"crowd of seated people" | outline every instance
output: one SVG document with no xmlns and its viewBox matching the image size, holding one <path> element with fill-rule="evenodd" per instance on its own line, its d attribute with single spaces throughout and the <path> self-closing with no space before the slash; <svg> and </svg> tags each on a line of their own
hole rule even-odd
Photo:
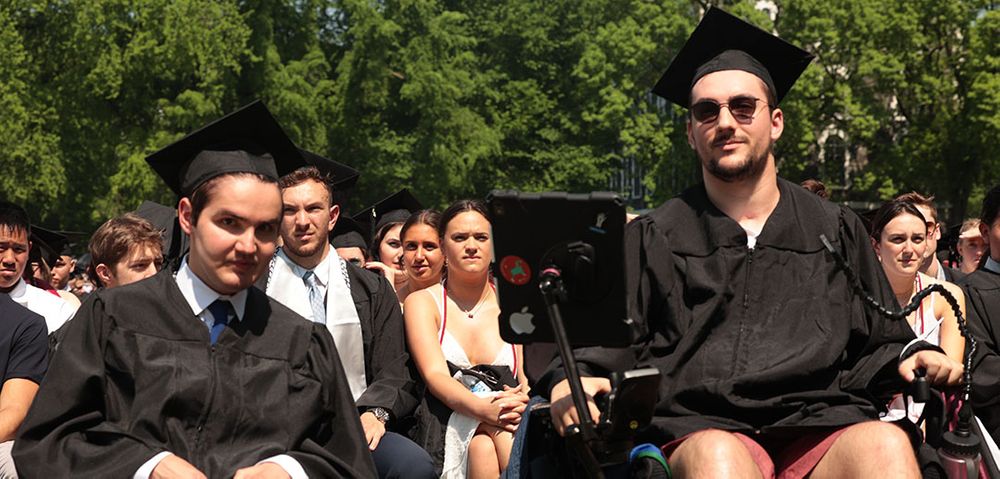
<svg viewBox="0 0 1000 479">
<path fill-rule="evenodd" d="M 354 465 L 336 471 L 345 475 L 389 477 L 497 477 L 505 471 L 530 394 L 548 395 L 549 391 L 532 391 L 524 372 L 522 347 L 506 343 L 499 335 L 497 290 L 491 273 L 492 251 L 489 212 L 477 201 L 459 201 L 444 211 L 414 210 L 399 227 L 400 265 L 407 279 L 397 291 L 388 279 L 398 275 L 380 267 L 365 270 L 348 261 L 325 270 L 324 312 L 312 309 L 308 284 L 296 275 L 290 283 L 301 283 L 302 294 L 290 286 L 277 291 L 274 285 L 285 281 L 271 259 L 254 280 L 262 289 L 309 321 L 325 323 L 336 344 L 348 394 L 360 425 L 357 441 L 367 443 L 373 469 L 353 450 Z M 49 302 L 34 311 L 11 300 L 4 317 L 22 317 L 8 333 L 21 342 L 7 364 L 3 395 L 22 409 L 0 449 L 0 467 L 5 477 L 30 476 L 54 470 L 75 472 L 92 471 L 67 461 L 64 469 L 34 468 L 43 447 L 54 447 L 52 435 L 72 436 L 51 421 L 67 416 L 41 412 L 47 390 L 26 423 L 24 445 L 15 449 L 16 471 L 10 457 L 16 431 L 43 381 L 47 363 L 66 372 L 73 369 L 55 357 L 85 352 L 79 345 L 45 351 L 44 342 L 23 330 L 33 324 L 44 329 L 44 315 L 63 309 Z M 171 263 L 163 257 L 160 228 L 131 213 L 107 220 L 90 238 L 88 274 L 97 282 L 95 298 L 83 297 L 86 313 L 79 321 L 96 322 L 91 303 L 110 300 L 102 291 L 148 280 Z M 871 246 L 897 304 L 906 304 L 922 288 L 941 281 L 965 307 L 963 289 L 920 272 L 930 232 L 925 217 L 915 204 L 893 199 L 878 210 L 869 232 Z M 330 215 L 331 204 L 312 210 L 310 202 L 328 190 L 318 170 L 305 175 L 297 170 L 300 184 L 294 184 L 295 171 L 281 179 L 282 220 L 276 225 L 283 244 L 275 258 L 288 258 L 289 269 L 314 270 L 333 253 L 335 215 Z M 947 376 L 936 380 L 942 389 L 954 390 L 959 381 L 965 344 L 954 315 L 944 300 L 931 294 L 907 320 L 914 337 L 941 347 L 951 365 Z M 210 476 L 228 470 L 181 455 L 181 445 L 151 453 L 150 460 L 165 452 L 169 453 L 146 472 L 149 477 L 171 477 L 165 472 L 174 457 Z M 355 329 L 346 328 L 332 311 L 340 311 L 334 282 L 343 268 L 349 273 L 343 287 L 343 304 L 359 313 Z M 890 421 L 906 416 L 915 421 L 920 414 L 919 405 L 911 403 L 909 412 L 898 394 L 887 400 L 880 419 Z M 245 466 L 276 465 L 275 471 L 296 477 L 296 471 L 317 471 L 303 458 L 286 465 L 276 453 L 267 461 L 233 465 Z M 684 475 L 684 450 L 675 445 L 668 455 L 676 475 Z M 58 338 L 93 333 L 68 321 L 60 323 Z M 27 215 L 16 205 L 7 204 L 5 217 Z M 8 233 L 25 230 L 25 223 L 6 220 Z M 198 249 L 208 242 L 193 242 L 186 264 L 190 265 Z M 5 238 L 4 253 L 18 253 L 21 247 Z M 988 323 L 976 323 L 984 338 L 992 338 Z M 96 409 L 110 422 L 112 412 L 105 403 Z M 980 322 L 988 308 L 980 307 L 971 316 Z M 303 183 L 318 186 L 296 196 Z M 69 391 L 54 385 L 50 389 L 66 395 Z M 996 413 L 985 413 L 990 428 Z M 61 301 L 56 295 L 40 290 L 54 301 Z M 340 347 L 354 342 L 361 348 Z"/>
</svg>

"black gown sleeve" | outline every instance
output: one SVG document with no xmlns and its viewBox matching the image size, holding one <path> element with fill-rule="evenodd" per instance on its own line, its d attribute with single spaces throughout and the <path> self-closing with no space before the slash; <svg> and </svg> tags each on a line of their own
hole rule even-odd
<svg viewBox="0 0 1000 479">
<path fill-rule="evenodd" d="M 882 316 L 873 308 L 864 302 L 860 295 L 852 290 L 845 292 L 852 302 L 851 335 L 847 351 L 847 370 L 841 380 L 841 389 L 877 398 L 877 404 L 904 387 L 904 383 L 897 370 L 898 359 L 904 345 L 916 337 L 905 320 L 891 320 Z M 843 254 L 858 276 L 865 291 L 889 310 L 896 310 L 900 308 L 896 301 L 881 264 L 877 258 L 861 220 L 853 213 L 844 209 L 841 214 L 840 240 Z"/>
<path fill-rule="evenodd" d="M 967 321 L 969 329 L 978 344 L 973 359 L 973 375 L 972 402 L 975 412 L 995 439 L 1000 438 L 1000 338 L 998 334 L 996 321 L 1000 312 L 1000 288 L 982 291 L 967 284 L 963 285 L 967 299 Z M 971 280 L 974 275 L 989 274 L 977 271 L 966 277 Z"/>
<path fill-rule="evenodd" d="M 309 477 L 336 478 L 371 478 L 377 476 L 345 374 L 331 336 L 323 324 L 313 324 L 311 339 L 302 374 L 316 378 L 323 386 L 321 397 L 291 392 L 289 399 L 289 410 L 311 411 L 315 408 L 309 403 L 318 400 L 324 403 L 325 416 L 314 419 L 313 426 L 307 429 L 307 433 L 288 454 L 299 462 Z"/>
<path fill-rule="evenodd" d="M 20 476 L 25 478 L 82 477 L 131 477 L 139 467 L 161 451 L 107 421 L 105 371 L 103 358 L 105 331 L 110 323 L 99 295 L 92 295 L 78 311 L 73 321 L 67 323 L 68 328 L 62 341 L 15 441 L 12 454 Z"/>
<path fill-rule="evenodd" d="M 360 412 L 372 407 L 381 407 L 389 410 L 395 419 L 405 418 L 412 415 L 418 403 L 416 385 L 411 367 L 411 360 L 406 348 L 403 317 L 396 295 L 385 278 L 378 275 L 375 292 L 370 296 L 369 311 L 360 314 L 367 314 L 371 330 L 370 347 L 366 349 L 367 374 L 371 375 L 367 389 L 358 399 L 357 405 Z"/>
</svg>

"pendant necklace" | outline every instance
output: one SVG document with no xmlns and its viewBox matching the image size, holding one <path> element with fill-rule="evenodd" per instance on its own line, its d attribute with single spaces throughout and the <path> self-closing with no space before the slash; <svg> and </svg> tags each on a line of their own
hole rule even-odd
<svg viewBox="0 0 1000 479">
<path fill-rule="evenodd" d="M 466 310 L 459 305 L 453 298 L 452 301 L 460 311 L 467 315 L 468 319 L 473 319 L 475 315 L 481 307 L 485 304 L 489 294 L 488 291 L 485 296 L 480 298 L 480 299 L 472 309 Z"/>
</svg>

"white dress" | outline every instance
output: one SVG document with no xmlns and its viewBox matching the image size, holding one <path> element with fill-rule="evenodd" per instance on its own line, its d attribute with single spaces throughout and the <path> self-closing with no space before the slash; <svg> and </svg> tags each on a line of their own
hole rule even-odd
<svg viewBox="0 0 1000 479">
<path fill-rule="evenodd" d="M 441 478 L 454 479 L 467 477 L 468 456 L 467 449 L 480 423 L 478 419 L 466 416 L 457 412 L 452 412 L 449 417 L 445 437 L 445 451 Z M 442 286 L 442 294 L 440 298 L 427 290 L 427 294 L 431 295 L 437 305 L 439 314 L 442 319 L 439 331 L 439 341 L 444 358 L 452 364 L 461 368 L 469 368 L 473 366 L 466 353 L 462 347 L 447 329 L 447 292 Z M 509 367 L 517 379 L 517 366 L 514 346 L 504 342 L 490 365 Z M 472 392 L 481 397 L 490 397 L 499 393 L 493 392 Z"/>
<path fill-rule="evenodd" d="M 936 294 L 932 294 L 923 300 L 920 307 L 917 311 L 917 316 L 911 327 L 918 338 L 940 347 L 940 326 L 942 321 L 935 316 L 935 300 Z M 923 411 L 924 403 L 911 402 L 908 411 L 906 411 L 904 398 L 901 394 L 897 394 L 890 403 L 887 412 L 879 419 L 889 422 L 898 420 L 905 416 L 909 417 L 910 421 L 916 423 Z M 924 287 L 918 273 L 915 285 L 918 292 Z"/>
</svg>

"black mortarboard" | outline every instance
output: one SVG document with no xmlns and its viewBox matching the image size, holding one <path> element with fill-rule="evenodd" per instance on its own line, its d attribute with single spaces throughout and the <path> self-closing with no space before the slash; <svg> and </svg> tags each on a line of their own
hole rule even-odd
<svg viewBox="0 0 1000 479">
<path fill-rule="evenodd" d="M 276 180 L 279 176 L 304 165 L 301 154 L 262 102 L 256 101 L 207 125 L 149 156 L 145 159 L 174 192 L 181 196 L 188 196 L 200 185 L 211 178 L 228 173 L 244 172 L 257 173 Z"/>
<path fill-rule="evenodd" d="M 322 173 L 330 176 L 333 193 L 332 203 L 341 205 L 345 203 L 349 193 L 354 187 L 360 176 L 360 172 L 352 167 L 334 160 L 329 159 L 315 153 L 300 148 L 299 150 L 307 164 L 314 166 Z"/>
<path fill-rule="evenodd" d="M 346 215 L 341 215 L 338 219 L 333 229 L 330 234 L 330 243 L 335 248 L 344 248 L 357 247 L 363 250 L 367 250 L 369 242 L 368 234 L 368 230 L 352 218 Z"/>
<path fill-rule="evenodd" d="M 35 261 L 42 257 L 50 267 L 54 266 L 61 255 L 68 245 L 68 240 L 67 236 L 59 232 L 32 225 L 31 232 L 31 239 L 32 247 L 29 256 L 30 260 Z"/>
<path fill-rule="evenodd" d="M 315 153 L 300 148 L 299 150 L 304 160 L 308 165 L 315 166 L 322 173 L 329 175 L 331 180 L 331 185 L 335 191 L 340 190 L 348 190 L 354 187 L 361 173 L 352 167 L 334 160 L 329 159 Z"/>
<path fill-rule="evenodd" d="M 760 77 L 772 91 L 778 104 L 815 56 L 720 9 L 711 7 L 671 63 L 653 89 L 654 93 L 685 108 L 689 106 L 691 88 L 703 76 L 713 72 L 727 70 L 743 70 Z"/>
<path fill-rule="evenodd" d="M 186 252 L 188 239 L 179 226 L 176 209 L 151 201 L 143 201 L 134 213 L 150 222 L 154 228 L 161 231 L 162 245 L 162 253 L 165 259 L 169 260 L 180 257 Z"/>
<path fill-rule="evenodd" d="M 354 215 L 354 219 L 364 225 L 371 225 L 370 229 L 372 238 L 384 225 L 405 222 L 413 212 L 419 211 L 423 205 L 405 188 Z"/>
</svg>

